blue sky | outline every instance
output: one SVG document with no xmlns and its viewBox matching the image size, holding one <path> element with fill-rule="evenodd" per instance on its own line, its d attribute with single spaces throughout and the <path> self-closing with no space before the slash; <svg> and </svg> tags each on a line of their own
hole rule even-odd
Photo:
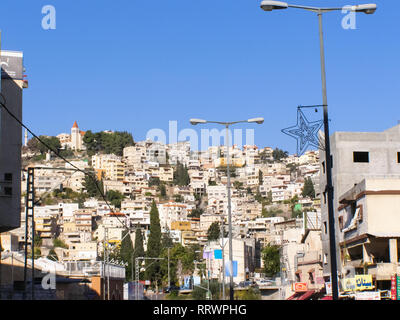
<svg viewBox="0 0 400 320">
<path fill-rule="evenodd" d="M 262 146 L 280 147 L 292 153 L 296 152 L 296 140 L 281 133 L 281 129 L 295 125 L 297 105 L 322 104 L 317 15 L 306 11 L 291 9 L 268 13 L 259 9 L 259 0 L 205 0 L 201 1 L 181 0 L 158 1 L 138 0 L 98 1 L 32 0 L 3 0 L 0 15 L 3 49 L 23 51 L 30 88 L 24 91 L 23 120 L 35 133 L 53 135 L 69 131 L 75 119 L 82 130 L 125 130 L 131 132 L 136 140 L 144 139 L 149 129 L 158 128 L 168 131 L 168 120 L 178 120 L 178 130 L 190 128 L 189 119 L 193 117 L 214 120 L 239 120 L 261 116 L 266 119 L 262 126 L 243 125 L 236 128 L 255 128 L 255 144 Z M 399 29 L 400 2 L 377 0 L 378 10 L 374 15 L 357 14 L 357 30 L 344 30 L 341 24 L 344 14 L 337 12 L 324 15 L 328 99 L 331 131 L 381 131 L 398 124 L 399 114 L 400 88 Z M 42 6 L 51 4 L 56 8 L 56 30 L 42 29 Z M 333 6 L 352 4 L 348 1 L 323 1 L 291 0 L 293 4 Z M 306 111 L 306 115 L 313 121 L 323 114 Z"/>
</svg>

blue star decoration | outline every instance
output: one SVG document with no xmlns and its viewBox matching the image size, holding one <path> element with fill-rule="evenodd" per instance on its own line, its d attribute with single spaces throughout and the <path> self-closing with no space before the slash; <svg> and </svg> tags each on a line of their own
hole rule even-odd
<svg viewBox="0 0 400 320">
<path fill-rule="evenodd" d="M 298 108 L 297 117 L 297 122 L 296 126 L 294 126 L 281 130 L 284 133 L 296 139 L 297 141 L 297 154 L 302 155 L 306 151 L 309 146 L 314 146 L 312 147 L 320 148 L 320 143 L 318 137 L 318 132 L 323 124 L 323 120 L 309 122 L 300 108 Z"/>
</svg>

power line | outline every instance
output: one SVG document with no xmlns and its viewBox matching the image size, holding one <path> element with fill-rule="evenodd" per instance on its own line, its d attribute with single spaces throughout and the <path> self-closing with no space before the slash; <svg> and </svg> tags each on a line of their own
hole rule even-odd
<svg viewBox="0 0 400 320">
<path fill-rule="evenodd" d="M 3 99 L 4 103 L 0 102 L 0 105 L 6 110 L 9 115 L 13 118 L 24 128 L 35 138 L 57 156 L 65 162 L 69 164 L 78 171 L 81 172 L 90 178 L 94 183 L 101 196 L 110 210 L 110 213 L 114 213 L 114 211 L 111 207 L 106 198 L 103 192 L 99 186 L 97 182 L 97 179 L 87 172 L 79 168 L 72 163 L 60 154 L 47 144 L 39 137 L 33 132 L 20 120 L 6 107 L 6 100 L 3 94 L 1 92 L 0 95 Z M 124 223 L 126 222 L 121 221 L 117 215 L 115 215 L 120 223 L 130 232 L 130 228 Z"/>
</svg>

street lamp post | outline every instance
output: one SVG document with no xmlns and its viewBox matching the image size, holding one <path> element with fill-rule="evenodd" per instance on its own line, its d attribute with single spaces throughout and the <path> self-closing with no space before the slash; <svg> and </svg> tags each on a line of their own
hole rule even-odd
<svg viewBox="0 0 400 320">
<path fill-rule="evenodd" d="M 324 8 L 295 5 L 291 5 L 285 2 L 279 1 L 269 1 L 265 0 L 261 2 L 261 8 L 265 11 L 270 11 L 278 9 L 296 8 L 306 10 L 317 13 L 319 21 L 320 58 L 321 62 L 321 79 L 322 85 L 323 107 L 324 136 L 325 142 L 325 153 L 326 175 L 327 182 L 326 186 L 328 209 L 329 233 L 330 254 L 331 272 L 332 296 L 333 300 L 338 300 L 338 294 L 337 264 L 336 251 L 335 228 L 333 197 L 332 170 L 332 162 L 330 148 L 329 125 L 326 81 L 325 60 L 323 36 L 322 14 L 326 12 L 335 11 L 340 11 L 344 8 L 332 7 Z M 377 8 L 376 4 L 363 4 L 361 5 L 346 6 L 350 11 L 357 12 L 362 12 L 368 14 L 373 14 Z"/>
<path fill-rule="evenodd" d="M 226 130 L 226 136 L 225 143 L 227 150 L 226 154 L 227 160 L 227 187 L 228 209 L 228 216 L 229 238 L 229 253 L 230 287 L 230 300 L 234 300 L 233 271 L 233 260 L 232 237 L 232 232 L 231 209 L 231 202 L 230 187 L 231 189 L 230 180 L 230 171 L 229 148 L 229 126 L 239 123 L 254 123 L 261 124 L 264 122 L 264 118 L 255 118 L 251 119 L 231 122 L 210 121 L 201 119 L 190 119 L 190 123 L 193 125 L 211 123 L 219 124 L 225 126 Z"/>
<path fill-rule="evenodd" d="M 153 260 L 153 262 L 149 265 L 147 267 L 159 260 L 164 260 L 164 258 L 156 257 L 157 258 L 149 257 L 137 257 L 135 260 L 135 269 L 136 267 L 135 274 L 135 281 L 136 285 L 135 290 L 136 300 L 139 300 L 139 282 L 140 276 L 139 261 L 142 260 L 143 262 L 143 263 L 147 260 Z M 157 283 L 156 286 L 157 288 Z M 158 289 L 157 292 L 158 294 Z"/>
</svg>

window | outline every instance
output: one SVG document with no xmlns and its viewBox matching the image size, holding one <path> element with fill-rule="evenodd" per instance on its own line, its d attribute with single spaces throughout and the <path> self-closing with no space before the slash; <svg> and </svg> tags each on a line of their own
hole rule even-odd
<svg viewBox="0 0 400 320">
<path fill-rule="evenodd" d="M 326 253 L 324 253 L 324 256 L 323 263 L 326 264 L 328 263 L 328 254 Z"/>
<path fill-rule="evenodd" d="M 325 161 L 323 161 L 322 164 L 323 173 L 325 174 Z"/>
<path fill-rule="evenodd" d="M 4 180 L 7 181 L 12 181 L 12 173 L 5 173 L 4 176 Z"/>
<path fill-rule="evenodd" d="M 313 271 L 310 271 L 309 274 L 309 280 L 311 284 L 314 284 L 315 283 L 314 279 L 314 275 Z"/>
<path fill-rule="evenodd" d="M 4 187 L 4 195 L 8 196 L 12 196 L 12 188 L 10 187 Z"/>
<path fill-rule="evenodd" d="M 369 161 L 369 152 L 362 152 L 357 151 L 353 152 L 353 162 L 360 163 L 368 163 Z"/>
<path fill-rule="evenodd" d="M 327 222 L 324 222 L 324 233 L 327 234 Z"/>
<path fill-rule="evenodd" d="M 400 152 L 397 152 L 397 163 L 400 163 Z"/>
</svg>

